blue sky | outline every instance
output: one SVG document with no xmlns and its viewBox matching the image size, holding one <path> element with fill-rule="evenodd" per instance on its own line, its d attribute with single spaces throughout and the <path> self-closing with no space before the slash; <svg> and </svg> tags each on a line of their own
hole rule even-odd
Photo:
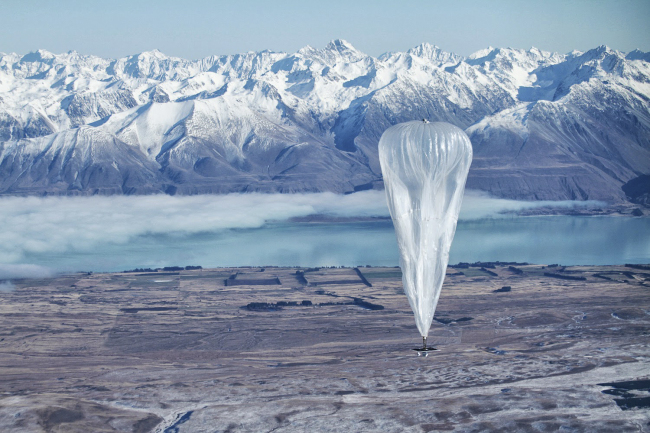
<svg viewBox="0 0 650 433">
<path fill-rule="evenodd" d="M 370 1 L 338 0 L 317 1 L 242 0 L 238 1 L 200 0 L 112 0 L 108 1 L 80 0 L 1 0 L 0 9 L 3 23 L 0 27 L 0 52 L 26 53 L 41 48 L 57 53 L 73 50 L 83 53 L 115 58 L 156 48 L 169 55 L 191 59 L 267 49 L 292 52 L 306 45 L 323 48 L 330 39 L 344 38 L 362 51 L 375 56 L 387 51 L 404 51 L 423 42 L 435 44 L 448 51 L 466 55 L 488 46 L 526 48 L 533 46 L 550 51 L 567 52 L 574 49 L 585 50 L 604 44 L 622 51 L 636 49 L 650 52 L 650 0 L 555 0 L 539 1 L 515 0 L 469 1 L 380 0 Z"/>
</svg>

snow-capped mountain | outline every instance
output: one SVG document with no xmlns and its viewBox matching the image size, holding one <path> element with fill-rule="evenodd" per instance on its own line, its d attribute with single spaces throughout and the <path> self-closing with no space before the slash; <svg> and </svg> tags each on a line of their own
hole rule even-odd
<svg viewBox="0 0 650 433">
<path fill-rule="evenodd" d="M 469 132 L 475 156 L 467 186 L 504 197 L 523 199 L 599 199 L 616 202 L 626 200 L 621 185 L 650 171 L 650 54 L 637 51 L 626 54 L 604 47 L 564 55 L 537 50 L 488 48 L 465 58 L 425 43 L 404 53 L 388 53 L 376 58 L 363 54 L 346 41 L 335 40 L 321 50 L 307 46 L 292 54 L 263 51 L 191 61 L 167 56 L 156 50 L 116 60 L 70 53 L 56 55 L 42 50 L 24 55 L 0 54 L 0 194 L 188 194 L 245 191 L 291 192 L 323 191 L 346 192 L 382 186 L 376 146 L 383 131 L 395 123 L 422 118 L 453 123 Z"/>
</svg>

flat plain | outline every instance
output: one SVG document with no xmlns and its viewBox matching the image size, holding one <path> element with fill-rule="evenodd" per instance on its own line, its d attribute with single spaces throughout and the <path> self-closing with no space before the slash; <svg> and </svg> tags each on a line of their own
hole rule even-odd
<svg viewBox="0 0 650 433">
<path fill-rule="evenodd" d="M 345 431 L 422 432 L 537 431 L 650 432 L 650 269 L 609 266 L 552 267 L 536 265 L 483 264 L 466 268 L 449 268 L 428 341 L 439 349 L 427 357 L 418 357 L 412 349 L 422 344 L 402 288 L 399 268 L 241 268 L 99 274 L 71 274 L 50 279 L 13 281 L 14 289 L 0 293 L 0 432 L 258 432 Z"/>
</svg>

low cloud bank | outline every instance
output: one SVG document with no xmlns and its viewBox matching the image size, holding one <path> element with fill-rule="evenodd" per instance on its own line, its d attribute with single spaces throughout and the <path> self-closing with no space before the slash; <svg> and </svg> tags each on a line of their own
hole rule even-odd
<svg viewBox="0 0 650 433">
<path fill-rule="evenodd" d="M 15 288 L 15 286 L 10 282 L 12 281 L 3 281 L 5 282 L 0 281 L 0 293 L 4 292 L 4 293 L 13 291 Z"/>
<path fill-rule="evenodd" d="M 462 220 L 473 220 L 487 218 L 507 217 L 519 211 L 538 208 L 572 208 L 581 207 L 585 208 L 606 206 L 605 203 L 597 201 L 520 201 L 490 197 L 487 193 L 479 191 L 467 190 L 465 193 L 459 218 Z"/>
<path fill-rule="evenodd" d="M 31 254 L 64 254 L 68 251 L 90 251 L 103 243 L 124 244 L 139 236 L 154 234 L 192 234 L 230 229 L 258 228 L 270 221 L 279 221 L 316 214 L 322 214 L 337 217 L 388 216 L 383 192 L 371 191 L 365 194 L 339 195 L 331 193 L 305 194 L 241 194 L 188 196 L 172 197 L 164 195 L 143 196 L 79 197 L 0 197 L 0 263 L 18 263 Z"/>
<path fill-rule="evenodd" d="M 338 195 L 331 193 L 297 194 L 245 194 L 182 196 L 171 197 L 164 195 L 142 196 L 78 197 L 0 197 L 0 263 L 24 263 L 30 255 L 49 254 L 64 254 L 70 251 L 90 251 L 103 244 L 125 244 L 140 236 L 160 234 L 181 235 L 260 227 L 271 221 L 284 221 L 293 218 L 319 214 L 335 217 L 389 217 L 384 191 L 365 191 L 349 195 Z M 485 194 L 467 191 L 460 219 L 479 219 L 499 216 L 500 212 L 547 206 L 575 206 L 578 202 L 523 202 L 491 198 Z M 37 278 L 52 275 L 46 267 L 29 265 L 0 265 L 0 279 Z"/>
<path fill-rule="evenodd" d="M 0 264 L 0 281 L 5 280 L 29 278 L 48 278 L 54 276 L 54 271 L 49 268 L 42 266 L 31 264 Z M 8 280 L 6 283 L 11 285 L 11 288 L 14 288 Z"/>
</svg>

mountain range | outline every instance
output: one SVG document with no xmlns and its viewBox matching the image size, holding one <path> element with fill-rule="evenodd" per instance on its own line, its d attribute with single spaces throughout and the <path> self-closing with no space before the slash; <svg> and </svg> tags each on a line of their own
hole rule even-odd
<svg viewBox="0 0 650 433">
<path fill-rule="evenodd" d="M 603 200 L 615 204 L 635 199 L 624 186 L 650 174 L 650 54 L 636 50 L 625 54 L 602 45 L 586 52 L 550 53 L 537 49 L 487 48 L 464 58 L 426 43 L 404 52 L 387 53 L 377 58 L 362 53 L 345 40 L 334 40 L 321 50 L 307 46 L 292 54 L 266 51 L 191 60 L 169 57 L 156 50 L 114 60 L 71 52 L 57 55 L 41 50 L 24 55 L 0 53 L 0 195 L 179 194 L 223 193 L 256 191 L 281 193 L 327 191 L 342 193 L 383 187 L 376 146 L 383 131 L 395 123 L 418 119 L 449 122 L 466 130 L 473 144 L 474 159 L 466 186 L 505 198 L 535 200 Z"/>
</svg>

